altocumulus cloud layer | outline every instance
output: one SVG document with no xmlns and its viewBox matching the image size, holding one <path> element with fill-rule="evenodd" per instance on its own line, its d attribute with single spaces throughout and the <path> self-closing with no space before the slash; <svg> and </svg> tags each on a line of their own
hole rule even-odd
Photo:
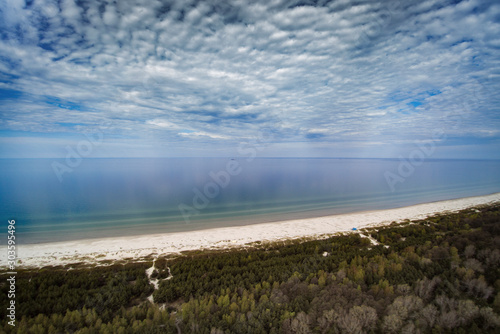
<svg viewBox="0 0 500 334">
<path fill-rule="evenodd" d="M 146 0 L 94 1 L 4 0 L 0 5 L 0 107 L 1 119 L 0 154 L 4 157 L 46 157 L 65 156 L 65 146 L 75 145 L 89 134 L 103 134 L 103 143 L 92 151 L 92 156 L 234 156 L 242 143 L 258 140 L 265 143 L 261 156 L 323 156 L 390 157 L 408 154 L 419 141 L 430 141 L 439 132 L 435 157 L 500 158 L 500 3 L 494 0 L 447 1 L 441 0 L 419 1 L 188 1 Z"/>
</svg>

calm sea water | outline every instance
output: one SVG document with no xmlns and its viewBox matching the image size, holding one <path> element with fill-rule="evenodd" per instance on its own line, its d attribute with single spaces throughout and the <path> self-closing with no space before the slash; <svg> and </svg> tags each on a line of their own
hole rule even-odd
<svg viewBox="0 0 500 334">
<path fill-rule="evenodd" d="M 86 159 L 74 168 L 68 167 L 65 160 L 42 159 L 0 159 L 0 178 L 1 216 L 4 223 L 0 243 L 6 244 L 7 219 L 16 219 L 17 243 L 29 243 L 182 231 L 335 214 L 367 210 L 392 208 L 428 202 L 500 192 L 500 161 L 433 160 L 425 162 L 413 170 L 399 174 L 400 161 L 383 159 L 256 159 L 252 160 L 220 158 L 170 158 L 166 159 Z M 391 188 L 386 178 L 387 172 L 398 177 Z M 53 167 L 59 166 L 59 179 Z M 63 174 L 61 166 L 69 168 Z"/>
</svg>

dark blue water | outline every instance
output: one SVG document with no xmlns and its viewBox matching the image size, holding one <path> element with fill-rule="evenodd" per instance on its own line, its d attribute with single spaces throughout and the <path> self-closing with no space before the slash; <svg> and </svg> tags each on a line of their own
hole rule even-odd
<svg viewBox="0 0 500 334">
<path fill-rule="evenodd" d="M 42 159 L 0 159 L 0 183 L 1 215 L 5 232 L 1 231 L 1 242 L 5 244 L 8 219 L 16 219 L 17 243 L 28 243 L 180 231 L 309 217 L 367 210 L 392 208 L 428 202 L 500 192 L 500 161 L 433 160 L 414 167 L 411 171 L 398 172 L 400 160 L 366 159 L 257 159 L 252 160 L 220 158 L 170 158 L 166 159 L 84 159 L 76 166 L 70 165 L 64 160 Z"/>
</svg>

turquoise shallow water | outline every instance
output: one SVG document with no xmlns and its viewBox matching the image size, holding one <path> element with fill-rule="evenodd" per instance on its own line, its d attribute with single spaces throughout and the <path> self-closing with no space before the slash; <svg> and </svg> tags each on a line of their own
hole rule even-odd
<svg viewBox="0 0 500 334">
<path fill-rule="evenodd" d="M 428 160 L 409 169 L 401 168 L 401 160 L 373 159 L 278 159 L 265 158 L 252 160 L 221 158 L 169 158 L 165 159 L 84 159 L 76 166 L 70 165 L 64 160 L 42 159 L 3 159 L 0 168 L 1 215 L 6 224 L 8 219 L 16 219 L 18 243 L 31 243 L 193 230 L 214 227 L 227 226 L 377 209 L 386 209 L 428 202 L 500 192 L 500 161 Z M 7 228 L 0 241 L 5 244 Z"/>
</svg>

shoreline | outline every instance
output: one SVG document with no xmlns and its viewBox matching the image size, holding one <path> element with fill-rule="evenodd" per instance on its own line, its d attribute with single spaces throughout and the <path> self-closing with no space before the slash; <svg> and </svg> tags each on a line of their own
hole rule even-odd
<svg viewBox="0 0 500 334">
<path fill-rule="evenodd" d="M 224 249 L 244 246 L 256 242 L 269 242 L 302 238 L 317 238 L 336 234 L 366 227 L 386 225 L 396 221 L 422 219 L 438 213 L 454 212 L 476 206 L 500 202 L 500 192 L 488 195 L 462 198 L 414 205 L 400 208 L 358 212 L 303 219 L 297 219 L 230 227 L 217 227 L 208 229 L 192 231 L 111 238 L 91 239 L 34 244 L 18 245 L 17 250 L 18 268 L 37 268 L 47 266 L 58 266 L 84 262 L 90 264 L 94 264 L 104 261 L 128 260 L 132 261 L 161 255 L 178 254 L 184 251 Z M 0 268 L 5 269 L 7 265 L 7 246 L 0 255 Z"/>
</svg>

